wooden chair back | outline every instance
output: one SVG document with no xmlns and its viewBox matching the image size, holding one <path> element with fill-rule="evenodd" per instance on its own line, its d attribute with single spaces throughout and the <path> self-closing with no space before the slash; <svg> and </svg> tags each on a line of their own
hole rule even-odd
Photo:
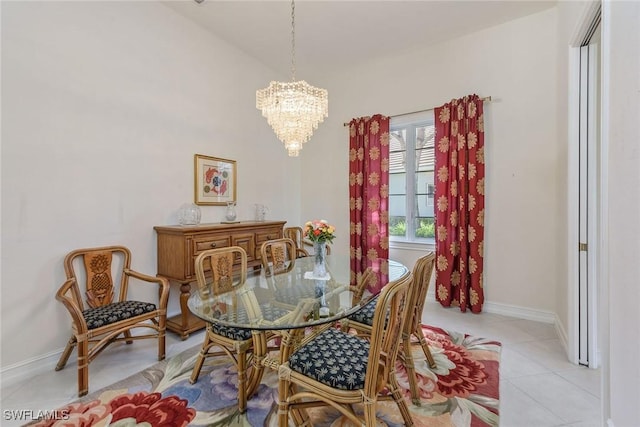
<svg viewBox="0 0 640 427">
<path fill-rule="evenodd" d="M 247 255 L 244 249 L 238 246 L 206 250 L 197 256 L 195 262 L 195 270 L 198 289 L 204 300 L 210 293 L 218 295 L 231 291 L 234 287 L 244 283 L 247 276 Z M 210 282 L 207 281 L 207 273 L 210 272 L 211 278 Z"/>
<path fill-rule="evenodd" d="M 309 255 L 304 246 L 305 244 L 303 234 L 303 229 L 300 227 L 286 227 L 283 231 L 284 237 L 290 239 L 294 242 L 296 250 L 296 258 L 305 257 Z"/>
<path fill-rule="evenodd" d="M 370 346 L 364 390 L 366 396 L 376 396 L 388 383 L 391 370 L 395 369 L 395 363 L 400 345 L 402 329 L 410 311 L 408 290 L 412 277 L 411 273 L 385 286 L 379 295 L 374 316 L 370 341 Z"/>
<path fill-rule="evenodd" d="M 262 244 L 261 249 L 261 262 L 266 276 L 271 276 L 285 273 L 290 271 L 295 265 L 296 253 L 297 253 L 294 241 L 288 238 L 282 238 L 267 241 Z"/>
<path fill-rule="evenodd" d="M 412 271 L 413 281 L 410 286 L 409 295 L 409 303 L 411 311 L 405 324 L 404 331 L 409 335 L 414 331 L 419 330 L 424 306 L 435 264 L 435 252 L 431 252 L 419 258 L 416 262 Z"/>
<path fill-rule="evenodd" d="M 360 302 L 365 292 L 369 286 L 375 278 L 375 274 L 372 268 L 368 267 L 362 274 L 359 279 L 356 285 L 352 287 L 352 305 Z"/>
<path fill-rule="evenodd" d="M 123 246 L 109 246 L 105 247 L 80 249 L 68 253 L 64 260 L 64 266 L 66 277 L 75 281 L 71 288 L 71 294 L 77 307 L 84 311 L 86 300 L 86 305 L 91 308 L 101 307 L 114 302 L 115 292 L 119 291 L 117 302 L 126 300 L 128 289 L 128 282 L 129 276 L 123 272 L 130 270 L 131 256 L 129 249 Z M 119 287 L 115 285 L 114 276 L 119 279 Z M 86 293 L 82 296 L 81 289 Z"/>
</svg>

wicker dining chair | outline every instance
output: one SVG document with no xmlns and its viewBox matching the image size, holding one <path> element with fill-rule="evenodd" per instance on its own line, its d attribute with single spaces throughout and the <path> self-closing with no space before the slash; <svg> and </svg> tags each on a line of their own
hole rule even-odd
<svg viewBox="0 0 640 427">
<path fill-rule="evenodd" d="M 313 242 L 309 240 L 304 238 L 304 233 L 303 228 L 299 227 L 285 227 L 284 230 L 284 236 L 293 240 L 296 246 L 297 258 L 309 256 L 309 251 L 305 249 L 305 246 L 313 247 Z M 326 245 L 327 255 L 331 255 L 331 245 Z"/>
<path fill-rule="evenodd" d="M 303 235 L 303 229 L 300 227 L 286 227 L 283 231 L 284 237 L 291 239 L 294 242 L 296 250 L 296 257 L 298 258 L 305 257 L 309 255 L 308 251 L 304 247 L 305 245 Z"/>
<path fill-rule="evenodd" d="M 263 243 L 260 249 L 262 266 L 263 267 L 266 277 L 289 272 L 295 265 L 295 260 L 297 256 L 297 249 L 293 240 L 286 238 L 270 240 Z"/>
<path fill-rule="evenodd" d="M 399 348 L 398 343 L 409 308 L 407 291 L 412 275 L 408 275 L 384 287 L 377 301 L 369 340 L 342 331 L 336 328 L 329 328 L 318 335 L 306 337 L 302 344 L 279 369 L 279 425 L 287 425 L 290 416 L 297 426 L 309 422 L 305 408 L 328 405 L 338 410 L 356 425 L 376 426 L 376 404 L 382 400 L 395 400 L 406 426 L 412 426 L 413 422 L 395 376 L 395 363 Z M 361 416 L 354 412 L 353 404 L 363 404 L 364 412 Z M 389 393 L 381 393 L 384 389 Z"/>
<path fill-rule="evenodd" d="M 402 346 L 398 356 L 407 369 L 412 399 L 414 404 L 419 405 L 420 401 L 415 369 L 415 365 L 411 349 L 412 343 L 412 336 L 416 338 L 422 349 L 430 368 L 436 368 L 436 364 L 425 338 L 421 328 L 422 313 L 435 263 L 435 253 L 431 252 L 417 259 L 412 272 L 413 279 L 409 287 L 409 303 L 411 310 L 403 328 L 402 337 Z M 359 335 L 370 336 L 377 296 L 361 310 L 351 316 L 342 323 L 343 330 L 354 329 Z M 354 297 L 358 297 L 357 293 Z"/>
<path fill-rule="evenodd" d="M 247 401 L 247 371 L 250 367 L 253 344 L 252 331 L 248 329 L 233 328 L 216 323 L 207 323 L 204 341 L 190 378 L 191 385 L 197 381 L 205 360 L 210 357 L 226 355 L 233 361 L 237 369 L 238 381 L 238 406 L 240 413 L 245 413 Z M 236 246 L 206 250 L 198 255 L 195 260 L 195 270 L 198 289 L 204 299 L 211 293 L 216 296 L 232 291 L 234 287 L 242 284 L 246 281 L 247 273 L 247 255 L 243 248 Z M 210 282 L 206 277 L 209 272 L 211 276 Z"/>
<path fill-rule="evenodd" d="M 67 279 L 56 293 L 56 299 L 63 303 L 71 316 L 72 322 L 72 334 L 55 368 L 56 372 L 64 368 L 73 350 L 77 345 L 78 393 L 80 397 L 88 393 L 89 364 L 109 345 L 118 341 L 124 341 L 128 344 L 141 339 L 158 339 L 158 360 L 165 359 L 165 342 L 166 310 L 169 293 L 169 282 L 164 278 L 148 276 L 131 269 L 131 251 L 123 246 L 107 246 L 74 250 L 65 256 L 64 267 Z M 128 299 L 129 282 L 150 284 L 158 289 L 158 303 L 132 300 Z M 138 328 L 154 330 L 148 334 L 132 336 L 131 331 Z"/>
</svg>

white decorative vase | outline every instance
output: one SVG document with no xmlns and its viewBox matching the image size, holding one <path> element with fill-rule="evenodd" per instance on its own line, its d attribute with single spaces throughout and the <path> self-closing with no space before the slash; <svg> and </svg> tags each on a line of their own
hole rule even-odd
<svg viewBox="0 0 640 427">
<path fill-rule="evenodd" d="M 326 277 L 327 272 L 326 267 L 326 242 L 315 241 L 313 245 L 314 249 L 314 266 L 313 273 L 314 277 L 322 278 Z"/>
</svg>

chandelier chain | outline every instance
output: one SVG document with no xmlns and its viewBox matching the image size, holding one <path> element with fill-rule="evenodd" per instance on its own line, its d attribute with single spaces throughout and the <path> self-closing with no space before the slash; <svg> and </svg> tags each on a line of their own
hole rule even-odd
<svg viewBox="0 0 640 427">
<path fill-rule="evenodd" d="M 318 124 L 323 122 L 328 115 L 328 95 L 327 90 L 311 86 L 305 80 L 296 81 L 295 34 L 295 0 L 291 0 L 291 68 L 292 78 L 290 82 L 271 81 L 268 87 L 256 91 L 256 107 L 260 109 L 277 136 L 284 144 L 289 156 L 298 156 L 303 146 L 311 137 Z"/>
<path fill-rule="evenodd" d="M 291 66 L 292 82 L 296 81 L 296 73 L 295 50 L 295 0 L 292 0 L 291 3 L 291 58 Z"/>
</svg>

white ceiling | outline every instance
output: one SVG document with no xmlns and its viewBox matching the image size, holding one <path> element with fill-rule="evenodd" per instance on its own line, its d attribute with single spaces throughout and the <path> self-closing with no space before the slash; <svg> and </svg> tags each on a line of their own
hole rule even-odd
<svg viewBox="0 0 640 427">
<path fill-rule="evenodd" d="M 297 0 L 295 4 L 296 39 L 296 60 L 299 79 L 305 71 L 319 72 L 339 69 L 367 61 L 383 52 L 403 51 L 439 42 L 496 25 L 553 7 L 558 1 L 532 0 L 491 1 L 477 0 L 468 1 L 456 0 L 441 1 L 399 0 L 379 1 Z M 259 1 L 225 0 L 205 0 L 200 4 L 193 0 L 163 2 L 167 6 L 277 71 L 288 77 L 291 69 L 291 6 L 289 0 Z"/>
</svg>

